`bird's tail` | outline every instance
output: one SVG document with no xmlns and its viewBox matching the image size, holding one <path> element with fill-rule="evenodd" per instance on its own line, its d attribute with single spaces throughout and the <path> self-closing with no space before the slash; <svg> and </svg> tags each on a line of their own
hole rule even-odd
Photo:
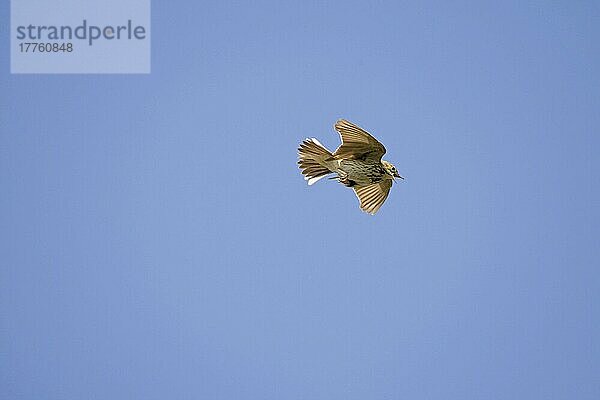
<svg viewBox="0 0 600 400">
<path fill-rule="evenodd" d="M 310 186 L 332 172 L 327 166 L 327 160 L 331 160 L 333 156 L 331 152 L 327 149 L 315 138 L 310 138 L 303 141 L 298 149 L 299 157 L 298 163 L 305 180 L 307 180 Z"/>
</svg>

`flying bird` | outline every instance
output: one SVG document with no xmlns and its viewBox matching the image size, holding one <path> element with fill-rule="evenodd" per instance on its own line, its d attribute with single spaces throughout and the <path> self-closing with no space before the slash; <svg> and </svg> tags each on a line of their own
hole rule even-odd
<svg viewBox="0 0 600 400">
<path fill-rule="evenodd" d="M 298 163 L 305 180 L 311 185 L 328 175 L 333 173 L 337 175 L 328 179 L 337 180 L 344 185 L 353 189 L 360 203 L 360 209 L 372 215 L 378 211 L 387 198 L 395 178 L 405 179 L 398 172 L 395 166 L 381 158 L 386 152 L 385 147 L 369 133 L 356 125 L 344 119 L 339 119 L 334 126 L 335 130 L 339 133 L 342 143 L 333 154 L 315 138 L 308 138 L 303 141 L 298 149 L 299 157 Z"/>
</svg>

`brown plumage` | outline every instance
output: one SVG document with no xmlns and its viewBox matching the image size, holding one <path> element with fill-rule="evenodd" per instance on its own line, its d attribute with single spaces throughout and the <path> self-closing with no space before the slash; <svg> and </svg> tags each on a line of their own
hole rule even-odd
<svg viewBox="0 0 600 400">
<path fill-rule="evenodd" d="M 359 200 L 361 209 L 370 214 L 375 214 L 386 200 L 395 178 L 402 178 L 392 164 L 381 159 L 386 151 L 385 147 L 370 134 L 364 130 L 348 121 L 342 119 L 337 121 L 334 127 L 339 134 L 342 142 L 333 154 L 315 138 L 306 139 L 300 144 L 298 164 L 310 186 L 327 175 L 333 173 L 338 174 L 331 179 L 336 179 L 345 186 L 353 188 Z"/>
</svg>

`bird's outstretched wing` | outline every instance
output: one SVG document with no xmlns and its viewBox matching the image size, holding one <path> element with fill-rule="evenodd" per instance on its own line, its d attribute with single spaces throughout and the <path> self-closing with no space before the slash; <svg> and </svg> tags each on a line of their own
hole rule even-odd
<svg viewBox="0 0 600 400">
<path fill-rule="evenodd" d="M 368 185 L 355 187 L 353 188 L 359 200 L 361 209 L 366 212 L 372 215 L 376 213 L 385 201 L 390 191 L 392 184 L 392 180 L 386 179 L 380 182 Z"/>
<path fill-rule="evenodd" d="M 336 122 L 334 127 L 340 135 L 342 143 L 334 153 L 335 159 L 351 159 L 370 160 L 379 163 L 386 151 L 385 147 L 370 134 L 364 130 L 348 121 L 341 119 Z"/>
</svg>

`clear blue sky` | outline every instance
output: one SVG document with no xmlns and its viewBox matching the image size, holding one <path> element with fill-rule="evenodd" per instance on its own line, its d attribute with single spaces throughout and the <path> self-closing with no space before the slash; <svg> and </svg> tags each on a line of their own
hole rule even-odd
<svg viewBox="0 0 600 400">
<path fill-rule="evenodd" d="M 13 399 L 600 399 L 600 259 L 599 255 L 600 5 L 593 1 L 493 2 L 286 3 L 152 2 L 152 73 L 148 75 L 9 75 L 7 3 L 0 7 L 0 124 L 0 308 L 0 398 Z M 329 180 L 308 188 L 296 166 L 296 144 L 311 135 L 333 149 L 339 141 L 331 125 L 343 117 L 373 132 L 388 148 L 387 156 L 405 177 L 375 217 L 361 213 L 353 192 Z"/>
</svg>

